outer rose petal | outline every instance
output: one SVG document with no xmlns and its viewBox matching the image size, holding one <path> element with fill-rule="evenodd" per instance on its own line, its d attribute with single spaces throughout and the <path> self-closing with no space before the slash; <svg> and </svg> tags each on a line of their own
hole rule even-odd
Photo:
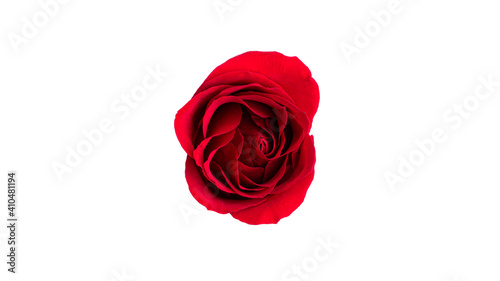
<svg viewBox="0 0 500 281">
<path fill-rule="evenodd" d="M 192 157 L 194 149 L 193 142 L 193 135 L 203 117 L 205 107 L 212 97 L 221 91 L 230 87 L 226 85 L 220 85 L 215 87 L 208 89 L 205 94 L 194 97 L 177 112 L 174 122 L 175 131 L 178 139 L 181 145 L 188 155 Z"/>
<path fill-rule="evenodd" d="M 298 107 L 306 113 L 311 123 L 319 105 L 319 89 L 315 80 L 311 77 L 311 73 L 308 67 L 301 62 L 297 57 L 289 57 L 277 52 L 266 52 L 250 51 L 232 58 L 219 66 L 208 76 L 204 83 L 220 75 L 235 71 L 248 71 L 262 74 L 281 86 L 284 90 L 293 100 Z M 203 84 L 200 88 L 204 88 Z"/>
<path fill-rule="evenodd" d="M 291 189 L 295 182 L 299 180 L 310 172 L 314 167 L 316 160 L 316 154 L 314 144 L 314 140 L 313 136 L 307 136 L 304 141 L 301 145 L 298 159 L 296 159 L 297 163 L 288 169 L 293 171 L 289 178 L 279 183 L 275 188 L 272 193 L 277 194 L 284 192 L 288 192 L 288 189 Z M 293 158 L 297 156 L 297 154 L 291 156 Z"/>
<path fill-rule="evenodd" d="M 231 212 L 231 215 L 235 218 L 243 222 L 254 225 L 263 224 L 276 224 L 283 218 L 288 216 L 302 204 L 308 189 L 314 177 L 314 170 L 309 174 L 300 180 L 292 187 L 285 192 L 272 196 L 264 203 L 235 212 Z"/>
</svg>

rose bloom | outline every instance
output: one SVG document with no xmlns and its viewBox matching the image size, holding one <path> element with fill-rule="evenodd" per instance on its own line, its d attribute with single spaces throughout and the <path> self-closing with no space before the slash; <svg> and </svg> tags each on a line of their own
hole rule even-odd
<svg viewBox="0 0 500 281">
<path fill-rule="evenodd" d="M 288 57 L 276 52 L 262 52 L 252 51 L 234 57 L 217 67 L 206 79 L 188 103 L 178 111 L 175 120 L 175 129 L 179 142 L 187 154 L 185 175 L 191 193 L 197 201 L 208 209 L 223 214 L 230 213 L 234 218 L 249 224 L 265 224 L 276 223 L 281 219 L 290 215 L 303 201 L 314 176 L 315 152 L 313 137 L 309 134 L 314 116 L 319 104 L 319 89 L 308 68 L 296 57 Z"/>
</svg>

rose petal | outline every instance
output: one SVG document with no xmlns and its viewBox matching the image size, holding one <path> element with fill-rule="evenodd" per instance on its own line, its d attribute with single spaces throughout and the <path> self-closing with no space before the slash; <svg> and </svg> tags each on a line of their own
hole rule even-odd
<svg viewBox="0 0 500 281">
<path fill-rule="evenodd" d="M 306 113 L 310 121 L 312 121 L 319 105 L 319 89 L 315 80 L 311 77 L 311 73 L 308 67 L 301 62 L 297 57 L 289 57 L 277 52 L 263 52 L 251 51 L 232 58 L 219 66 L 209 75 L 205 81 L 209 81 L 217 76 L 238 71 L 247 71 L 262 74 L 281 86 L 299 108 Z"/>
<path fill-rule="evenodd" d="M 274 194 L 285 192 L 288 192 L 287 189 L 291 189 L 292 186 L 299 180 L 310 172 L 314 167 L 316 160 L 316 155 L 313 136 L 307 136 L 302 144 L 300 150 L 296 153 L 300 155 L 299 156 L 296 164 L 288 169 L 294 171 L 288 178 L 282 177 L 280 181 L 276 186 L 272 192 Z"/>
<path fill-rule="evenodd" d="M 246 208 L 260 204 L 267 199 L 259 198 L 254 199 L 250 198 L 243 200 L 237 195 L 232 195 L 218 190 L 214 191 L 213 184 L 203 179 L 197 166 L 192 158 L 187 157 L 186 162 L 186 170 L 185 172 L 190 192 L 197 201 L 208 209 L 223 214 L 237 211 Z"/>
<path fill-rule="evenodd" d="M 207 104 L 213 96 L 220 92 L 220 91 L 229 87 L 228 85 L 217 85 L 206 90 L 205 94 L 200 94 L 193 98 L 177 112 L 174 123 L 175 131 L 180 144 L 189 156 L 193 155 L 194 146 L 193 141 L 195 137 L 195 132 L 199 127 L 200 121 L 203 117 L 205 108 Z"/>
<path fill-rule="evenodd" d="M 294 186 L 285 192 L 268 197 L 266 201 L 260 204 L 231 213 L 233 217 L 245 223 L 254 225 L 261 224 L 276 224 L 283 218 L 288 216 L 302 204 L 308 189 L 314 177 L 314 170 L 307 175 L 307 176 L 296 182 Z"/>
<path fill-rule="evenodd" d="M 193 157 L 197 165 L 201 167 L 208 158 L 211 153 L 226 145 L 228 143 L 233 139 L 235 134 L 235 130 L 234 130 L 224 134 L 216 136 L 210 137 L 202 141 L 193 152 Z"/>
<path fill-rule="evenodd" d="M 265 169 L 262 167 L 251 167 L 246 165 L 242 163 L 239 163 L 240 171 L 240 175 L 242 174 L 246 176 L 249 179 L 258 184 L 262 182 L 264 174 Z"/>
</svg>

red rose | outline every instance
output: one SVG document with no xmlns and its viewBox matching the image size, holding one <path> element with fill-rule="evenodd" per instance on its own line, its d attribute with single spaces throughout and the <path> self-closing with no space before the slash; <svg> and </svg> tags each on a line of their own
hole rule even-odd
<svg viewBox="0 0 500 281">
<path fill-rule="evenodd" d="M 319 104 L 319 92 L 317 84 L 311 76 L 310 70 L 297 57 L 288 57 L 276 52 L 247 52 L 231 59 L 216 68 L 201 85 L 192 98 L 176 115 L 175 128 L 178 139 L 187 154 L 185 175 L 191 192 L 195 199 L 208 209 L 222 214 L 229 213 L 235 218 L 249 224 L 264 224 L 275 223 L 291 214 L 302 202 L 314 176 L 315 152 L 313 137 L 309 135 L 311 125 Z"/>
</svg>

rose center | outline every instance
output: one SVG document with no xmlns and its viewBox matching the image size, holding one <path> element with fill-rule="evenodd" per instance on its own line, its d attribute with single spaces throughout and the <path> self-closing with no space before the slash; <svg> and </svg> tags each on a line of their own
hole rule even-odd
<svg viewBox="0 0 500 281">
<path fill-rule="evenodd" d="M 265 134 L 259 134 L 258 138 L 257 139 L 256 144 L 259 150 L 265 154 L 271 152 L 273 145 L 273 141 L 271 137 L 269 135 Z"/>
</svg>

